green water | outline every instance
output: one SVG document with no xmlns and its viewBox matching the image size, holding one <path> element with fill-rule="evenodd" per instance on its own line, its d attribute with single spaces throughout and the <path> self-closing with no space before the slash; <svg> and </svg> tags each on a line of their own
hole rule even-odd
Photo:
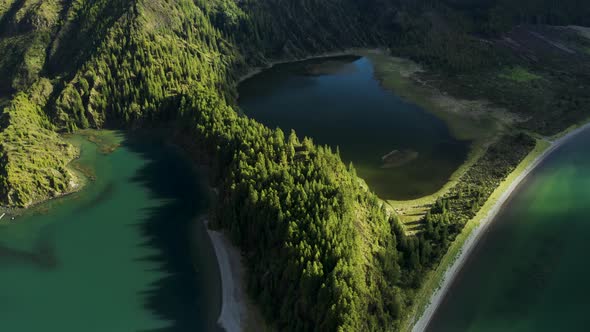
<svg viewBox="0 0 590 332">
<path fill-rule="evenodd" d="M 590 324 L 589 305 L 590 285 L 587 281 L 590 270 L 587 257 L 590 247 L 590 154 L 587 149 L 590 142 L 590 130 L 569 142 L 547 159 L 514 194 L 513 198 L 493 224 L 461 272 L 460 277 L 453 285 L 430 325 L 428 331 L 536 331 L 587 331 Z"/>
<path fill-rule="evenodd" d="M 7 224 L 5 219 L 0 227 L 0 330 L 13 332 L 58 331 L 63 332 L 214 331 L 220 303 L 219 274 L 214 254 L 203 225 L 195 220 L 206 208 L 206 195 L 188 162 L 172 149 L 146 139 L 127 139 L 118 134 L 124 142 L 122 146 L 109 155 L 99 152 L 96 145 L 78 138 L 82 148 L 81 164 L 94 170 L 96 178 L 83 191 L 41 206 Z"/>
<path fill-rule="evenodd" d="M 279 127 L 287 134 L 294 128 L 300 137 L 305 136 L 313 138 L 316 143 L 339 147 L 344 162 L 353 161 L 358 173 L 382 199 L 412 199 L 436 192 L 446 183 L 450 176 L 465 160 L 469 149 L 469 142 L 454 140 L 443 121 L 413 104 L 406 102 L 392 92 L 382 88 L 374 76 L 374 68 L 369 58 L 350 57 L 327 58 L 276 66 L 239 84 L 239 105 L 245 114 L 273 128 Z M 384 168 L 382 157 L 393 150 L 412 151 L 418 157 L 397 167 Z"/>
</svg>

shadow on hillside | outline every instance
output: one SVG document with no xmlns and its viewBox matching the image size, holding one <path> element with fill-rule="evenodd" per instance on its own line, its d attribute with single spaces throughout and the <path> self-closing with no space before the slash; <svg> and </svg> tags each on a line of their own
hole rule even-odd
<svg viewBox="0 0 590 332">
<path fill-rule="evenodd" d="M 151 197 L 162 202 L 156 207 L 145 210 L 145 220 L 137 225 L 147 240 L 142 245 L 154 249 L 153 255 L 139 258 L 153 263 L 167 275 L 156 282 L 143 294 L 145 307 L 156 316 L 168 323 L 166 327 L 148 331 L 155 332 L 214 331 L 219 330 L 216 324 L 220 306 L 220 295 L 219 274 L 215 257 L 203 224 L 195 221 L 199 215 L 206 211 L 206 195 L 188 162 L 183 162 L 177 151 L 170 147 L 164 147 L 159 143 L 152 144 L 143 137 L 127 137 L 124 145 L 133 152 L 141 154 L 147 162 L 138 172 L 133 180 L 149 189 Z"/>
</svg>

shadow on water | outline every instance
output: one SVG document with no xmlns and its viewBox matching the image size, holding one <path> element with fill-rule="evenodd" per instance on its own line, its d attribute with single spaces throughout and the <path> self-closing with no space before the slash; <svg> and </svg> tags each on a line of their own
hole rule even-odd
<svg viewBox="0 0 590 332">
<path fill-rule="evenodd" d="M 106 184 L 104 188 L 94 197 L 90 201 L 82 203 L 76 208 L 75 213 L 80 213 L 86 211 L 99 205 L 111 197 L 116 188 L 115 183 L 111 182 Z"/>
<path fill-rule="evenodd" d="M 55 252 L 54 246 L 50 238 L 45 236 L 40 236 L 35 247 L 32 251 L 21 250 L 12 248 L 2 245 L 0 245 L 0 263 L 3 265 L 7 265 L 30 264 L 40 268 L 50 270 L 55 269 L 58 265 L 58 261 Z"/>
<path fill-rule="evenodd" d="M 57 268 L 59 264 L 59 260 L 56 253 L 55 242 L 55 224 L 50 224 L 42 227 L 36 240 L 34 247 L 30 250 L 19 249 L 0 244 L 0 265 L 32 265 L 39 268 L 47 270 L 52 270 Z M 115 183 L 109 183 L 99 193 L 96 197 L 89 201 L 81 204 L 74 210 L 78 213 L 85 211 L 98 205 L 110 197 L 114 191 Z M 36 213 L 43 214 L 49 211 L 39 207 Z M 70 195 L 69 199 L 75 199 L 76 197 Z"/>
<path fill-rule="evenodd" d="M 156 282 L 143 295 L 145 308 L 161 319 L 169 323 L 167 327 L 148 331 L 154 332 L 217 331 L 216 320 L 219 312 L 220 290 L 211 285 L 218 286 L 219 280 L 215 258 L 203 226 L 195 222 L 198 216 L 206 210 L 207 198 L 189 162 L 185 162 L 173 148 L 165 147 L 160 143 L 149 144 L 143 136 L 139 138 L 130 136 L 125 139 L 124 146 L 135 153 L 139 153 L 147 162 L 137 173 L 133 181 L 149 189 L 151 198 L 159 201 L 158 206 L 145 210 L 145 220 L 137 225 L 147 240 L 141 245 L 154 249 L 154 254 L 139 259 L 155 263 L 165 275 Z"/>
</svg>

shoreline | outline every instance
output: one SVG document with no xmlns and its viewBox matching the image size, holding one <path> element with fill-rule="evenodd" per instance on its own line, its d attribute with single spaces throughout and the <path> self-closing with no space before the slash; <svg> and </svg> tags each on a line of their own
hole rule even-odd
<svg viewBox="0 0 590 332">
<path fill-rule="evenodd" d="M 91 141 L 89 138 L 84 135 L 84 131 L 101 132 L 106 132 L 110 130 L 94 129 L 86 129 L 67 136 L 60 135 L 67 143 L 72 145 L 76 148 L 77 152 L 75 157 L 66 164 L 66 169 L 70 174 L 72 178 L 69 187 L 64 191 L 53 196 L 50 196 L 34 201 L 30 204 L 23 207 L 7 205 L 0 205 L 0 213 L 6 213 L 5 219 L 6 218 L 10 217 L 12 221 L 29 211 L 33 210 L 36 208 L 60 199 L 68 197 L 80 192 L 86 188 L 90 182 L 95 180 L 76 167 L 76 163 L 80 160 L 82 152 L 82 144 L 73 140 L 72 137 L 79 137 L 97 146 L 97 150 L 101 148 L 99 143 Z M 115 150 L 107 152 L 110 153 Z M 10 222 L 6 221 L 5 224 Z"/>
<path fill-rule="evenodd" d="M 229 241 L 222 232 L 209 229 L 208 219 L 203 219 L 205 227 L 214 249 L 218 266 L 220 271 L 222 292 L 221 297 L 221 308 L 217 323 L 222 328 L 228 332 L 239 332 L 245 330 L 248 317 L 247 311 L 248 307 L 246 294 L 244 294 L 243 279 L 243 270 L 240 253 Z"/>
<path fill-rule="evenodd" d="M 15 219 L 21 216 L 25 213 L 33 210 L 38 207 L 56 200 L 68 197 L 81 191 L 85 188 L 89 181 L 88 179 L 84 179 L 82 175 L 70 168 L 71 163 L 78 159 L 80 157 L 77 157 L 73 160 L 66 166 L 68 171 L 70 171 L 73 178 L 75 178 L 79 181 L 63 192 L 59 193 L 54 196 L 44 198 L 40 200 L 32 202 L 31 204 L 22 207 L 14 206 L 0 205 L 0 214 L 3 213 L 5 214 L 6 222 L 0 222 L 0 224 L 4 223 L 5 224 L 15 221 Z"/>
<path fill-rule="evenodd" d="M 439 286 L 430 297 L 430 300 L 419 319 L 414 321 L 411 332 L 420 332 L 425 331 L 446 294 L 449 290 L 458 274 L 487 229 L 491 225 L 514 191 L 527 176 L 543 162 L 548 157 L 568 141 L 582 132 L 590 129 L 590 123 L 587 123 L 571 131 L 566 130 L 564 135 L 553 141 L 546 139 L 550 144 L 546 149 L 524 168 L 502 193 L 494 205 L 487 213 L 477 224 L 467 237 L 453 263 L 447 267 Z"/>
<path fill-rule="evenodd" d="M 236 87 L 241 83 L 267 70 L 272 68 L 277 65 L 304 61 L 316 59 L 334 57 L 352 55 L 357 55 L 361 56 L 364 54 L 375 52 L 378 53 L 382 53 L 384 49 L 376 48 L 351 48 L 339 51 L 333 52 L 327 52 L 304 57 L 300 58 L 284 59 L 280 60 L 273 60 L 269 61 L 266 65 L 258 67 L 253 67 L 247 70 L 245 74 L 239 76 L 235 83 Z"/>
</svg>

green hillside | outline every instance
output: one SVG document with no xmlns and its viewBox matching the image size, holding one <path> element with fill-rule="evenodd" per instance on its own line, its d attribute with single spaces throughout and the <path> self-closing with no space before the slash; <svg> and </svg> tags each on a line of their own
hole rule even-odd
<svg viewBox="0 0 590 332">
<path fill-rule="evenodd" d="M 450 223 L 443 200 L 430 216 L 428 232 L 419 236 L 406 236 L 396 219 L 357 176 L 353 166 L 345 166 L 336 152 L 313 143 L 312 139 L 268 128 L 236 112 L 236 80 L 248 70 L 276 59 L 289 59 L 354 47 L 390 47 L 393 53 L 413 58 L 432 69 L 426 74 L 449 81 L 455 95 L 474 96 L 478 87 L 459 86 L 458 74 L 473 80 L 483 72 L 496 75 L 487 82 L 491 87 L 497 77 L 516 86 L 540 74 L 545 79 L 536 90 L 522 90 L 540 98 L 551 82 L 560 78 L 556 72 L 536 72 L 535 67 L 519 60 L 518 55 L 502 56 L 507 51 L 490 46 L 475 34 L 506 34 L 518 23 L 585 23 L 585 18 L 566 10 L 555 22 L 533 7 L 524 14 L 501 2 L 475 8 L 455 1 L 355 0 L 48 0 L 0 0 L 0 99 L 7 100 L 0 119 L 0 202 L 4 205 L 24 207 L 71 190 L 77 182 L 66 166 L 78 153 L 57 134 L 85 128 L 154 128 L 163 123 L 173 125 L 188 150 L 211 166 L 211 183 L 220 193 L 211 212 L 215 226 L 225 229 L 243 252 L 248 264 L 248 289 L 267 319 L 280 331 L 375 331 L 398 330 L 427 271 L 435 266 L 466 220 Z M 584 86 L 572 92 L 562 108 L 546 113 L 538 113 L 522 128 L 546 133 L 555 132 L 582 118 L 582 111 L 574 106 L 588 99 Z M 516 92 L 502 100 L 502 89 L 482 95 L 512 110 L 523 95 Z M 514 165 L 532 148 L 530 140 L 519 136 L 501 142 L 522 142 L 523 150 L 506 158 Z M 564 91 L 586 75 L 581 70 L 579 77 L 559 86 Z M 549 120 L 562 117 L 569 114 L 560 124 L 548 126 Z M 476 25 L 474 19 L 484 13 L 485 19 Z M 512 165 L 502 165 L 500 178 Z M 479 163 L 474 175 L 486 168 Z M 500 22 L 493 17 L 504 10 Z M 487 158 L 503 149 L 499 148 L 491 151 Z M 541 105 L 549 109 L 553 100 Z M 538 22 L 529 22 L 534 15 Z"/>
</svg>

